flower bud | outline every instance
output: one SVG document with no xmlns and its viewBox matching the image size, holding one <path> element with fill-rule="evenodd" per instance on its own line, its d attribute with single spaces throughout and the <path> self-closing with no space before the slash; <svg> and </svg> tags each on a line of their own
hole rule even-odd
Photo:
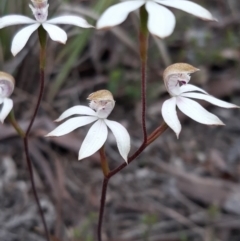
<svg viewBox="0 0 240 241">
<path fill-rule="evenodd" d="M 191 65 L 184 63 L 177 63 L 171 65 L 165 69 L 163 75 L 164 83 L 170 95 L 175 96 L 179 94 L 180 92 L 180 87 L 183 85 L 187 84 L 190 80 L 190 74 L 200 70 Z"/>
<path fill-rule="evenodd" d="M 90 100 L 89 106 L 97 112 L 99 118 L 107 118 L 113 109 L 115 105 L 115 100 L 114 102 L 113 96 L 111 92 L 107 90 L 99 90 L 89 95 L 87 99 Z"/>
<path fill-rule="evenodd" d="M 12 76 L 9 74 L 4 72 L 0 72 L 0 99 L 3 99 L 10 96 L 12 93 L 14 89 L 15 84 L 15 80 L 14 80 L 13 76 Z"/>
</svg>

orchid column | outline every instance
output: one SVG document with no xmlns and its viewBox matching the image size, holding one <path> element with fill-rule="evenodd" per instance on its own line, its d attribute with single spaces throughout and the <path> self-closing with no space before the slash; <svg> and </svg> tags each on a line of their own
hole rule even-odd
<svg viewBox="0 0 240 241">
<path fill-rule="evenodd" d="M 26 132 L 21 131 L 21 129 L 18 125 L 15 119 L 13 114 L 10 115 L 10 119 L 12 124 L 16 130 L 23 139 L 24 143 L 24 148 L 33 191 L 39 210 L 44 227 L 47 240 L 50 240 L 48 232 L 47 227 L 36 190 L 34 181 L 31 161 L 29 156 L 28 143 L 28 139 L 31 129 L 39 108 L 43 94 L 44 88 L 44 71 L 46 60 L 46 53 L 47 33 L 52 40 L 65 44 L 67 40 L 67 36 L 66 32 L 54 24 L 71 24 L 79 27 L 88 28 L 92 27 L 86 20 L 80 17 L 76 16 L 69 15 L 65 16 L 61 16 L 48 20 L 47 21 L 49 7 L 48 0 L 31 0 L 33 5 L 29 5 L 35 18 L 36 19 L 32 19 L 26 16 L 18 15 L 10 15 L 0 18 L 0 29 L 9 26 L 14 25 L 25 24 L 29 24 L 29 26 L 25 27 L 18 32 L 14 37 L 12 42 L 11 51 L 14 56 L 18 54 L 22 50 L 26 44 L 28 40 L 34 31 L 38 30 L 38 33 L 40 45 L 40 88 L 38 97 L 34 112 L 31 119 Z"/>
</svg>

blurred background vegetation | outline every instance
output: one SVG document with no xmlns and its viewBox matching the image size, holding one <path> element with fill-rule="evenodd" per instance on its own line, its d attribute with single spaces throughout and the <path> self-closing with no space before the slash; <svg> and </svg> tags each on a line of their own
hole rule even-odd
<svg viewBox="0 0 240 241">
<path fill-rule="evenodd" d="M 97 154 L 81 163 L 77 162 L 77 153 L 82 140 L 87 132 L 87 127 L 63 137 L 47 140 L 42 137 L 56 126 L 53 122 L 65 109 L 78 104 L 87 104 L 86 97 L 95 90 L 108 89 L 113 93 L 116 100 L 116 106 L 110 118 L 119 121 L 127 127 L 132 137 L 132 151 L 141 144 L 140 119 L 140 65 L 138 53 L 138 14 L 132 13 L 124 23 L 110 30 L 98 31 L 92 29 L 88 30 L 66 25 L 62 26 L 68 32 L 68 40 L 66 46 L 48 40 L 46 75 L 46 84 L 43 101 L 32 133 L 30 146 L 36 181 L 53 240 L 96 241 L 96 226 L 102 177 Z M 143 240 L 150 241 L 240 241 L 240 192 L 239 188 L 240 172 L 240 127 L 238 110 L 224 110 L 202 103 L 226 123 L 226 127 L 206 127 L 180 116 L 184 128 L 178 141 L 170 130 L 158 140 L 139 158 L 111 181 L 108 194 L 103 234 L 104 240 L 127 241 Z M 239 66 L 240 54 L 240 0 L 195 0 L 212 12 L 219 22 L 207 22 L 180 11 L 172 9 L 177 19 L 175 32 L 165 40 L 149 37 L 148 79 L 148 100 L 147 123 L 149 132 L 161 124 L 161 105 L 168 96 L 162 82 L 162 73 L 167 66 L 176 62 L 186 62 L 202 70 L 192 76 L 192 82 L 219 98 L 240 105 L 240 70 Z M 31 192 L 21 142 L 7 121 L 4 126 L 0 125 L 0 178 L 1 182 L 0 197 L 0 210 L 3 215 L 0 221 L 0 239 L 4 241 L 23 240 L 43 240 L 41 223 L 39 219 Z M 6 27 L 0 30 L 0 70 L 13 74 L 16 80 L 16 88 L 13 95 L 16 117 L 24 128 L 28 122 L 33 110 L 38 90 L 38 56 L 39 46 L 36 32 L 32 35 L 26 46 L 14 59 L 10 52 L 11 41 L 14 35 L 22 26 Z M 50 0 L 49 18 L 56 15 L 69 13 L 80 15 L 93 24 L 107 7 L 119 1 L 112 0 L 84 1 L 74 0 Z M 0 0 L 0 16 L 11 14 L 23 14 L 32 17 L 27 0 Z M 106 148 L 111 168 L 122 162 L 116 150 L 114 138 L 110 135 Z"/>
</svg>

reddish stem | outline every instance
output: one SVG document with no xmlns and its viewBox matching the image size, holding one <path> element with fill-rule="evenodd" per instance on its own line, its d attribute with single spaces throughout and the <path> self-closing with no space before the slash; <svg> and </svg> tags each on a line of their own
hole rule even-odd
<svg viewBox="0 0 240 241">
<path fill-rule="evenodd" d="M 98 241 L 101 241 L 101 234 L 102 222 L 104 213 L 104 209 L 105 205 L 106 195 L 108 183 L 111 177 L 112 177 L 115 175 L 127 166 L 127 163 L 125 162 L 123 163 L 113 170 L 109 172 L 107 176 L 105 176 L 102 186 L 102 190 L 100 207 L 98 225 Z M 162 134 L 163 134 L 166 129 L 167 131 L 168 126 L 164 123 L 161 125 L 152 132 L 147 139 L 146 143 L 142 143 L 142 144 L 134 154 L 128 158 L 128 163 L 130 163 L 134 160 L 143 152 L 146 147 L 150 144 L 158 137 Z"/>
<path fill-rule="evenodd" d="M 98 241 L 102 241 L 101 234 L 102 224 L 104 212 L 106 197 L 107 190 L 109 178 L 105 177 L 103 181 L 102 188 L 101 198 L 100 205 L 99 215 L 98 226 L 97 234 L 98 238 Z"/>
<path fill-rule="evenodd" d="M 142 61 L 141 64 L 141 97 L 142 111 L 141 115 L 142 119 L 142 123 L 143 139 L 143 143 L 146 143 L 147 141 L 147 137 L 146 120 L 146 65 L 145 61 Z"/>
<path fill-rule="evenodd" d="M 38 196 L 35 185 L 33 173 L 32 164 L 30 158 L 28 144 L 28 139 L 32 126 L 37 114 L 41 101 L 43 95 L 44 85 L 44 71 L 41 67 L 40 72 L 40 90 L 36 106 L 34 110 L 34 112 L 24 137 L 23 140 L 24 144 L 24 148 L 26 159 L 30 177 L 30 179 L 35 200 L 37 204 L 39 211 L 40 216 L 43 224 L 46 238 L 47 241 L 50 241 L 49 234 L 44 216 L 43 210 L 42 210 Z"/>
<path fill-rule="evenodd" d="M 148 14 L 144 6 L 143 5 L 140 9 L 140 22 L 139 41 L 139 49 L 141 64 L 141 94 L 142 114 L 142 123 L 143 139 L 143 143 L 147 143 L 147 138 L 146 119 L 146 87 L 147 83 L 146 78 L 147 60 L 148 40 L 148 27 L 147 29 Z"/>
<path fill-rule="evenodd" d="M 168 129 L 168 125 L 165 123 L 163 123 L 163 124 L 159 126 L 159 127 L 154 130 L 148 138 L 147 142 L 147 146 L 149 145 L 161 135 L 164 131 Z"/>
</svg>

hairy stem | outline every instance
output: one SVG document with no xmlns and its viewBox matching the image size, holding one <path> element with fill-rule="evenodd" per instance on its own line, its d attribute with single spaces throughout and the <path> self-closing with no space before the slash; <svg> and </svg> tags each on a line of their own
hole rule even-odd
<svg viewBox="0 0 240 241">
<path fill-rule="evenodd" d="M 103 181 L 102 188 L 101 198 L 100 205 L 99 215 L 98 224 L 98 228 L 97 233 L 98 241 L 102 241 L 101 235 L 102 225 L 103 218 L 105 205 L 107 189 L 108 185 L 109 178 L 105 177 Z"/>
<path fill-rule="evenodd" d="M 107 186 L 110 179 L 112 177 L 115 175 L 127 166 L 127 163 L 125 162 L 123 163 L 113 170 L 109 172 L 107 176 L 105 176 L 102 186 L 102 190 L 100 207 L 98 225 L 98 241 L 101 241 L 101 235 L 102 221 L 104 213 L 105 202 L 106 198 Z M 141 145 L 133 155 L 128 158 L 128 164 L 132 162 L 134 160 L 143 152 L 145 148 L 161 135 L 165 132 L 164 131 L 168 129 L 168 126 L 165 124 L 167 123 L 163 123 L 151 133 L 147 139 L 147 141 Z"/>
<path fill-rule="evenodd" d="M 143 141 L 142 144 L 132 157 L 131 156 L 128 160 L 128 164 L 129 163 L 137 157 L 145 148 L 147 144 L 147 140 L 146 117 L 146 72 L 147 60 L 148 38 L 148 31 L 147 26 L 148 14 L 146 10 L 145 5 L 140 8 L 140 20 L 139 43 L 139 48 L 141 64 L 141 97 L 142 111 L 141 115 L 142 123 Z M 109 169 L 106 170 L 106 160 L 104 163 L 102 162 L 102 168 L 105 176 L 102 188 L 101 202 L 100 206 L 98 226 L 98 241 L 101 241 L 101 230 L 105 204 L 106 194 L 108 182 L 110 178 L 121 170 L 126 166 L 127 166 L 127 163 L 124 163 L 112 171 L 109 172 Z M 101 154 L 101 149 L 100 151 L 100 156 Z M 102 161 L 102 156 L 101 155 L 101 159 Z M 104 160 L 105 156 L 103 159 Z"/>
<path fill-rule="evenodd" d="M 99 153 L 100 153 L 101 165 L 104 176 L 104 180 L 102 186 L 102 191 L 100 205 L 99 215 L 98 226 L 98 234 L 97 232 L 98 237 L 98 241 L 101 241 L 101 233 L 102 223 L 104 212 L 105 203 L 107 188 L 108 183 L 108 179 L 107 177 L 110 171 L 109 168 L 105 153 L 104 145 L 100 148 Z"/>
<path fill-rule="evenodd" d="M 141 94 L 142 114 L 141 112 L 142 123 L 143 141 L 143 143 L 146 143 L 147 139 L 146 121 L 146 65 L 143 61 L 141 64 L 141 77 L 142 75 L 141 84 Z"/>
<path fill-rule="evenodd" d="M 130 163 L 134 160 L 143 152 L 145 148 L 155 140 L 161 135 L 168 129 L 168 125 L 167 127 L 166 123 L 163 123 L 152 132 L 147 139 L 147 142 L 142 144 L 133 155 L 128 158 L 128 163 Z M 113 176 L 119 172 L 124 168 L 127 166 L 126 162 L 123 163 L 113 170 L 109 172 L 108 177 L 109 179 Z"/>
<path fill-rule="evenodd" d="M 49 234 L 43 211 L 41 207 L 40 203 L 36 189 L 34 179 L 32 166 L 32 162 L 31 162 L 29 153 L 28 140 L 31 129 L 35 119 L 40 106 L 41 100 L 43 95 L 44 87 L 44 73 L 45 59 L 46 39 L 46 34 L 45 30 L 41 27 L 40 26 L 38 30 L 40 45 L 40 88 L 38 97 L 37 101 L 32 117 L 28 126 L 25 134 L 23 138 L 24 145 L 24 149 L 30 178 L 31 183 L 33 192 L 39 211 L 40 216 L 43 224 L 46 238 L 47 241 L 50 241 Z"/>
<path fill-rule="evenodd" d="M 38 108 L 39 108 L 40 102 L 42 96 L 44 83 L 44 72 L 42 72 L 40 77 L 41 81 L 41 85 L 40 92 L 37 104 L 34 111 L 33 117 L 32 117 L 28 127 L 26 133 L 22 130 L 15 118 L 14 113 L 15 112 L 11 111 L 8 117 L 10 122 L 16 131 L 23 140 L 24 146 L 24 150 L 26 158 L 29 175 L 32 188 L 35 200 L 37 204 L 42 222 L 43 224 L 46 237 L 47 241 L 50 241 L 49 236 L 49 235 L 43 211 L 40 204 L 35 185 L 32 167 L 32 165 L 29 154 L 28 143 L 28 139 L 31 128 L 32 125 L 36 116 Z"/>
<path fill-rule="evenodd" d="M 43 93 L 44 85 L 44 70 L 42 69 L 40 69 L 40 90 L 36 106 L 34 110 L 34 112 L 29 124 L 27 130 L 23 139 L 24 144 L 24 148 L 27 164 L 30 177 L 30 179 L 35 200 L 37 204 L 41 218 L 43 224 L 46 237 L 47 241 L 50 241 L 49 236 L 49 235 L 46 223 L 44 216 L 43 210 L 42 210 L 38 196 L 35 185 L 34 178 L 33 174 L 32 163 L 30 159 L 28 144 L 28 140 L 31 129 L 32 126 L 37 114 L 41 101 Z"/>
<path fill-rule="evenodd" d="M 151 133 L 151 135 L 149 135 L 147 142 L 147 146 L 149 145 L 161 135 L 164 131 L 168 129 L 168 125 L 164 122 L 162 124 Z"/>
<path fill-rule="evenodd" d="M 141 93 L 142 113 L 142 117 L 141 115 L 142 121 L 143 141 L 143 143 L 146 143 L 147 139 L 146 119 L 146 73 L 147 59 L 148 39 L 148 31 L 147 26 L 148 14 L 146 10 L 145 5 L 140 8 L 140 22 L 139 41 L 139 46 L 141 65 Z"/>
</svg>

